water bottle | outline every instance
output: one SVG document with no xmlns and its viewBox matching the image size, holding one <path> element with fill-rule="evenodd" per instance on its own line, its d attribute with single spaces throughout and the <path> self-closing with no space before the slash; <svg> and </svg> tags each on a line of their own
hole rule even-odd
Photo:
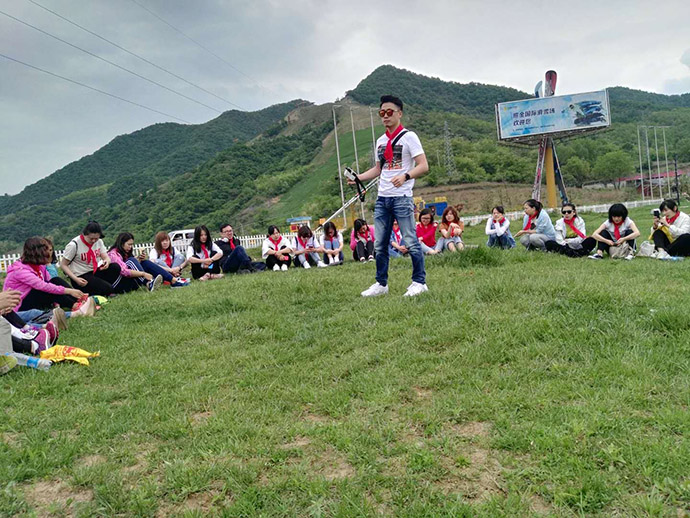
<svg viewBox="0 0 690 518">
<path fill-rule="evenodd" d="M 669 261 L 683 261 L 685 257 L 681 256 L 670 256 L 662 258 L 662 260 Z"/>
<path fill-rule="evenodd" d="M 9 356 L 14 356 L 17 360 L 17 364 L 23 366 L 41 370 L 46 371 L 51 367 L 52 363 L 51 361 L 42 359 L 35 357 L 13 352 L 14 353 L 5 353 Z"/>
</svg>

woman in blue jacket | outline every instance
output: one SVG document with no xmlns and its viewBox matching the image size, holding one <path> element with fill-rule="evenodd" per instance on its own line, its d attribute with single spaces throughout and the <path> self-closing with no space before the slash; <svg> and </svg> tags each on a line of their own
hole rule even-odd
<svg viewBox="0 0 690 518">
<path fill-rule="evenodd" d="M 523 228 L 515 234 L 515 238 L 519 238 L 521 244 L 529 250 L 533 249 L 546 250 L 546 243 L 550 241 L 556 241 L 556 232 L 548 214 L 543 208 L 542 203 L 534 199 L 529 199 L 524 204 Z"/>
</svg>

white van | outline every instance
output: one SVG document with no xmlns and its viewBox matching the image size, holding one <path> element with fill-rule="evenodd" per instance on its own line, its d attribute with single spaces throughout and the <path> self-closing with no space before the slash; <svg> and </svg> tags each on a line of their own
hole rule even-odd
<svg viewBox="0 0 690 518">
<path fill-rule="evenodd" d="M 173 231 L 168 234 L 171 241 L 171 245 L 177 249 L 178 251 L 185 252 L 187 247 L 193 239 L 194 235 L 194 229 L 186 229 L 184 230 L 179 230 Z"/>
</svg>

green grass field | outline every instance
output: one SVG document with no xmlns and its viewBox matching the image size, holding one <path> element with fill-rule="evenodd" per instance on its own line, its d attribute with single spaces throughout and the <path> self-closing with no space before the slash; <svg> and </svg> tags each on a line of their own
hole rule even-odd
<svg viewBox="0 0 690 518">
<path fill-rule="evenodd" d="M 410 300 L 402 298 L 412 270 L 406 259 L 392 262 L 388 297 L 362 300 L 358 293 L 373 282 L 374 264 L 231 277 L 182 289 L 116 297 L 93 319 L 74 320 L 60 342 L 103 354 L 88 367 L 58 363 L 48 373 L 16 369 L 0 379 L 0 516 L 237 517 L 471 517 L 575 516 L 676 517 L 690 513 L 690 322 L 686 305 L 690 294 L 690 262 L 581 260 L 519 250 L 504 252 L 482 248 L 427 260 L 429 293 Z M 483 243 L 483 226 L 467 229 L 468 242 Z M 648 228 L 648 208 L 633 212 L 640 227 Z M 590 232 L 604 215 L 587 215 Z"/>
</svg>

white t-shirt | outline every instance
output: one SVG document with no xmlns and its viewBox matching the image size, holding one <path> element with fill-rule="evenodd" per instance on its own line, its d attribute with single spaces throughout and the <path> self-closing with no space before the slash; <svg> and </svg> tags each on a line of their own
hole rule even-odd
<svg viewBox="0 0 690 518">
<path fill-rule="evenodd" d="M 70 262 L 69 266 L 72 272 L 77 276 L 81 276 L 85 274 L 93 272 L 93 267 L 91 263 L 87 261 L 89 247 L 83 243 L 79 235 L 67 244 L 64 251 L 63 258 Z M 107 254 L 107 250 L 102 240 L 100 238 L 91 248 L 95 255 L 98 263 L 102 262 L 101 253 Z"/>
<path fill-rule="evenodd" d="M 187 257 L 196 257 L 200 259 L 206 259 L 202 249 L 199 253 L 195 253 L 193 246 L 189 245 L 187 249 Z M 219 253 L 222 254 L 222 251 L 214 242 L 209 253 L 209 258 L 210 258 Z"/>
<path fill-rule="evenodd" d="M 412 179 L 407 181 L 399 188 L 394 187 L 391 181 L 393 177 L 409 172 L 415 167 L 414 158 L 424 153 L 419 137 L 413 131 L 407 131 L 398 141 L 393 149 L 393 158 L 390 162 L 386 161 L 381 172 L 378 193 L 378 197 L 396 197 L 407 196 L 412 197 L 413 187 L 416 180 Z M 377 140 L 377 157 L 382 157 L 389 139 L 385 134 Z"/>
<path fill-rule="evenodd" d="M 291 244 L 289 240 L 285 236 L 281 236 L 281 240 L 279 242 L 277 247 L 270 238 L 267 237 L 264 241 L 262 245 L 262 258 L 266 259 L 268 256 L 268 250 L 279 250 L 283 248 L 291 248 Z"/>
<path fill-rule="evenodd" d="M 304 248 L 299 241 L 299 237 L 297 236 L 294 237 L 292 249 L 296 251 L 300 251 L 306 248 L 319 248 L 318 240 L 313 235 L 306 240 Z"/>
<path fill-rule="evenodd" d="M 627 217 L 620 226 L 619 231 L 622 238 L 624 232 L 631 228 L 632 220 L 628 217 Z M 608 219 L 604 222 L 606 230 L 608 230 L 611 235 L 615 237 L 615 225 Z"/>
</svg>

